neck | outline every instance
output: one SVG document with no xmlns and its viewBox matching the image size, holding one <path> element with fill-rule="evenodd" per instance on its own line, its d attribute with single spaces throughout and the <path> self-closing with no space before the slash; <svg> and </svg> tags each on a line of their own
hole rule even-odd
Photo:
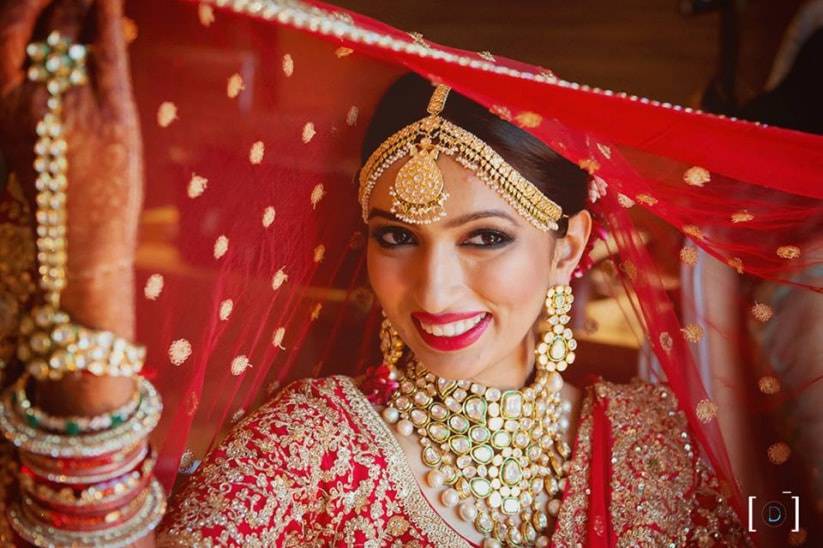
<svg viewBox="0 0 823 548">
<path fill-rule="evenodd" d="M 521 344 L 502 360 L 488 367 L 468 380 L 479 383 L 485 386 L 503 389 L 521 389 L 528 383 L 534 370 L 534 355 L 535 341 L 534 334 L 530 331 Z"/>
</svg>

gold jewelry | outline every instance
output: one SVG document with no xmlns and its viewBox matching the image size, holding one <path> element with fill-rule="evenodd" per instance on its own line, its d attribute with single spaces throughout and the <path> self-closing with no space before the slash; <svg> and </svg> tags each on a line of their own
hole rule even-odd
<svg viewBox="0 0 823 548">
<path fill-rule="evenodd" d="M 559 394 L 563 384 L 560 374 L 538 366 L 534 384 L 519 390 L 501 390 L 466 381 L 452 381 L 436 377 L 417 363 L 410 363 L 400 375 L 400 385 L 381 415 L 405 437 L 416 433 L 422 448 L 421 459 L 430 469 L 425 478 L 432 488 L 444 488 L 439 499 L 447 507 L 456 507 L 461 519 L 468 521 L 491 542 L 511 544 L 534 544 L 549 526 L 549 515 L 557 515 L 571 451 L 564 437 L 570 404 L 561 401 Z M 537 498 L 544 493 L 550 497 L 547 504 Z"/>
<path fill-rule="evenodd" d="M 361 170 L 359 196 L 364 223 L 368 218 L 370 197 L 377 181 L 390 166 L 408 155 L 412 156 L 399 171 L 389 192 L 393 199 L 391 210 L 399 219 L 414 224 L 431 223 L 446 215 L 444 204 L 448 197 L 440 170 L 436 162 L 439 153 L 445 154 L 476 174 L 483 182 L 496 191 L 521 215 L 536 227 L 545 231 L 558 229 L 557 221 L 562 217 L 562 208 L 543 194 L 537 187 L 526 179 L 491 147 L 472 133 L 455 125 L 439 115 L 442 111 L 450 89 L 443 85 L 437 85 L 427 108 L 429 116 L 406 126 L 386 139 L 370 156 Z"/>
<path fill-rule="evenodd" d="M 20 325 L 21 338 L 17 350 L 18 358 L 26 365 L 28 372 L 38 380 L 50 379 L 58 380 L 68 373 L 83 371 L 96 375 L 127 376 L 137 375 L 143 367 L 146 353 L 145 347 L 134 345 L 110 332 L 91 330 L 71 322 L 68 314 L 47 304 L 32 309 L 31 313 L 22 319 Z"/>
<path fill-rule="evenodd" d="M 137 389 L 128 401 L 120 407 L 109 412 L 95 416 L 55 416 L 47 413 L 36 406 L 28 399 L 27 386 L 31 377 L 30 373 L 23 373 L 16 382 L 12 400 L 18 413 L 24 417 L 28 425 L 34 428 L 41 428 L 48 431 L 70 435 L 79 435 L 108 429 L 124 422 L 131 416 L 139 405 L 140 393 Z"/>
<path fill-rule="evenodd" d="M 164 489 L 156 479 L 152 479 L 146 488 L 145 495 L 141 495 L 141 504 L 135 509 L 133 514 L 120 523 L 102 529 L 91 531 L 79 531 L 60 529 L 49 523 L 44 523 L 31 514 L 27 505 L 18 501 L 11 504 L 7 515 L 11 525 L 21 538 L 36 546 L 99 546 L 126 547 L 144 537 L 158 525 L 165 511 L 166 505 L 166 495 Z"/>
<path fill-rule="evenodd" d="M 380 347 L 383 358 L 383 363 L 389 368 L 390 372 L 394 372 L 397 363 L 402 356 L 405 346 L 399 334 L 383 312 L 383 318 L 379 335 L 380 339 Z"/>
<path fill-rule="evenodd" d="M 46 114 L 36 127 L 38 139 L 35 145 L 36 209 L 39 283 L 46 305 L 32 311 L 31 317 L 21 323 L 22 340 L 17 355 L 35 378 L 57 380 L 69 372 L 86 371 L 95 375 L 132 375 L 140 373 L 146 350 L 106 331 L 93 331 L 72 323 L 68 315 L 60 309 L 61 292 L 66 286 L 67 236 L 67 143 L 63 134 L 62 106 L 63 94 L 71 86 L 82 85 L 87 82 L 86 63 L 87 49 L 54 31 L 44 41 L 27 45 L 27 53 L 32 63 L 27 74 L 31 81 L 45 83 L 49 95 Z"/>
<path fill-rule="evenodd" d="M 63 136 L 62 105 L 63 94 L 70 86 L 86 84 L 87 80 L 85 63 L 87 51 L 84 45 L 75 44 L 55 31 L 50 34 L 45 42 L 34 43 L 27 45 L 27 54 L 32 62 L 27 75 L 32 82 L 45 82 L 49 95 L 47 103 L 48 111 L 36 127 L 38 138 L 34 148 L 35 156 L 34 167 L 38 175 L 36 181 L 37 194 L 36 201 L 38 208 L 36 213 L 38 238 L 37 242 L 40 279 L 40 287 L 45 293 L 45 301 L 59 308 L 60 294 L 66 283 L 66 231 L 67 143 Z"/>
<path fill-rule="evenodd" d="M 573 336 L 572 330 L 566 326 L 570 320 L 569 314 L 574 299 L 571 287 L 567 285 L 557 285 L 548 290 L 545 302 L 545 306 L 549 328 L 543 335 L 535 350 L 537 364 L 549 371 L 564 371 L 576 358 L 575 351 L 577 347 L 577 343 Z"/>
<path fill-rule="evenodd" d="M 159 394 L 149 381 L 142 377 L 138 377 L 140 400 L 137 408 L 128 420 L 107 430 L 77 436 L 50 433 L 30 426 L 23 417 L 18 414 L 12 402 L 14 386 L 7 388 L 0 397 L 0 429 L 8 440 L 22 451 L 58 458 L 70 458 L 77 459 L 100 456 L 134 446 L 148 435 L 158 423 L 162 410 L 162 405 Z"/>
</svg>

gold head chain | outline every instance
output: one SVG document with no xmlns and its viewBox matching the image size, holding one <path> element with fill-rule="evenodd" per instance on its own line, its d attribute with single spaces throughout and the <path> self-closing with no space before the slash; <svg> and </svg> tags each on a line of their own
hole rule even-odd
<svg viewBox="0 0 823 548">
<path fill-rule="evenodd" d="M 487 144 L 475 135 L 440 116 L 451 88 L 437 84 L 428 105 L 428 116 L 401 129 L 384 141 L 369 157 L 360 172 L 359 197 L 364 223 L 368 217 L 370 197 L 377 181 L 392 164 L 407 156 L 412 156 L 398 172 L 389 193 L 393 200 L 391 210 L 400 220 L 414 224 L 428 224 L 446 216 L 445 205 L 449 195 L 445 188 L 443 176 L 436 162 L 440 154 L 445 154 L 476 175 L 491 188 L 497 192 L 524 218 L 542 231 L 557 230 L 562 208 L 546 196 Z"/>
</svg>

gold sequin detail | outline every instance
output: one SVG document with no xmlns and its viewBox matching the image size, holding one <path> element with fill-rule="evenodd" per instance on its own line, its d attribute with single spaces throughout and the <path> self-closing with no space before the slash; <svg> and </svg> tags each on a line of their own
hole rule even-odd
<svg viewBox="0 0 823 548">
<path fill-rule="evenodd" d="M 286 77 L 291 77 L 294 71 L 294 60 L 290 54 L 285 54 L 282 59 L 281 67 L 283 72 Z"/>
<path fill-rule="evenodd" d="M 214 12 L 212 6 L 204 3 L 201 3 L 198 7 L 198 17 L 201 24 L 205 27 L 209 27 L 215 20 Z"/>
<path fill-rule="evenodd" d="M 352 54 L 354 50 L 350 48 L 341 46 L 336 49 L 335 52 L 336 57 L 341 58 L 345 57 Z"/>
<path fill-rule="evenodd" d="M 701 230 L 698 226 L 694 225 L 684 225 L 682 228 L 683 233 L 696 239 L 702 239 L 703 235 Z"/>
<path fill-rule="evenodd" d="M 689 266 L 693 266 L 696 264 L 698 257 L 697 249 L 691 246 L 686 246 L 681 248 L 679 256 L 681 261 L 685 264 Z"/>
<path fill-rule="evenodd" d="M 600 164 L 595 159 L 591 158 L 587 158 L 582 160 L 577 164 L 582 169 L 586 171 L 591 175 L 594 175 L 599 168 L 600 168 Z"/>
<path fill-rule="evenodd" d="M 718 407 L 715 403 L 708 399 L 703 399 L 697 403 L 696 410 L 696 415 L 701 422 L 708 423 L 716 417 Z"/>
<path fill-rule="evenodd" d="M 414 43 L 426 49 L 430 49 L 430 45 L 428 43 L 424 38 L 423 34 L 418 32 L 409 32 L 408 34 Z"/>
<path fill-rule="evenodd" d="M 758 387 L 761 392 L 768 395 L 773 395 L 779 392 L 781 388 L 779 379 L 777 377 L 770 375 L 765 375 L 759 379 L 758 383 Z"/>
<path fill-rule="evenodd" d="M 247 369 L 252 367 L 247 356 L 243 355 L 239 355 L 234 358 L 231 363 L 230 369 L 233 376 L 238 376 L 244 373 Z"/>
<path fill-rule="evenodd" d="M 215 259 L 220 259 L 225 255 L 228 250 L 229 246 L 229 241 L 228 237 L 224 235 L 220 235 L 216 240 L 214 246 L 213 254 Z"/>
<path fill-rule="evenodd" d="M 636 200 L 641 203 L 648 206 L 654 206 L 658 201 L 656 198 L 648 194 L 639 194 L 636 196 Z"/>
<path fill-rule="evenodd" d="M 692 343 L 698 343 L 702 339 L 704 335 L 704 330 L 699 324 L 693 323 L 692 324 L 688 324 L 685 328 L 681 329 L 683 333 L 686 340 Z"/>
<path fill-rule="evenodd" d="M 506 121 L 512 121 L 512 115 L 511 111 L 507 107 L 500 105 L 494 105 L 490 107 L 490 113 Z"/>
<path fill-rule="evenodd" d="M 346 122 L 348 126 L 352 127 L 356 125 L 358 120 L 359 114 L 359 107 L 352 105 L 348 111 L 346 117 Z"/>
<path fill-rule="evenodd" d="M 769 446 L 767 453 L 770 462 L 777 465 L 785 463 L 791 457 L 791 450 L 787 443 L 783 442 L 778 442 Z"/>
<path fill-rule="evenodd" d="M 244 81 L 242 77 L 238 72 L 230 76 L 227 82 L 227 96 L 230 98 L 236 98 L 241 91 L 245 89 Z"/>
<path fill-rule="evenodd" d="M 627 209 L 632 207 L 635 205 L 635 201 L 628 196 L 619 192 L 617 197 L 619 205 Z"/>
<path fill-rule="evenodd" d="M 709 171 L 702 167 L 694 166 L 685 171 L 683 175 L 683 181 L 690 186 L 702 187 L 712 179 Z"/>
<path fill-rule="evenodd" d="M 738 274 L 743 274 L 744 272 L 743 264 L 742 260 L 738 257 L 734 257 L 727 261 L 727 265 L 736 270 Z"/>
<path fill-rule="evenodd" d="M 325 255 L 326 247 L 322 244 L 320 244 L 314 248 L 313 255 L 313 260 L 315 263 L 319 263 L 323 261 Z"/>
<path fill-rule="evenodd" d="M 281 267 L 274 275 L 272 279 L 272 289 L 276 291 L 288 280 L 288 276 L 285 272 L 285 267 Z"/>
<path fill-rule="evenodd" d="M 600 152 L 602 155 L 608 159 L 611 159 L 612 154 L 612 150 L 609 146 L 602 144 L 598 143 L 597 142 L 596 147 Z"/>
<path fill-rule="evenodd" d="M 317 185 L 313 189 L 311 193 L 310 199 L 313 209 L 316 209 L 317 204 L 320 202 L 325 195 L 325 191 L 322 183 Z"/>
<path fill-rule="evenodd" d="M 285 334 L 285 327 L 281 326 L 274 331 L 273 338 L 273 346 L 285 350 L 282 344 Z"/>
<path fill-rule="evenodd" d="M 234 304 L 232 299 L 226 299 L 221 301 L 219 309 L 219 316 L 220 320 L 224 321 L 229 318 L 233 310 Z"/>
<path fill-rule="evenodd" d="M 776 252 L 778 256 L 784 259 L 789 259 L 789 260 L 798 258 L 802 255 L 799 247 L 791 245 L 786 246 L 782 246 L 777 249 Z"/>
<path fill-rule="evenodd" d="M 533 112 L 525 111 L 521 112 L 515 116 L 514 120 L 517 125 L 523 128 L 535 128 L 541 125 L 543 119 L 541 115 Z"/>
<path fill-rule="evenodd" d="M 160 295 L 164 286 L 164 277 L 160 274 L 155 273 L 149 276 L 144 287 L 144 296 L 149 300 L 156 300 Z"/>
<path fill-rule="evenodd" d="M 176 104 L 170 101 L 161 102 L 157 112 L 157 123 L 160 127 L 165 128 L 169 126 L 173 122 L 178 119 L 178 113 Z"/>
<path fill-rule="evenodd" d="M 202 195 L 205 191 L 208 183 L 208 179 L 197 174 L 193 173 L 190 180 L 188 185 L 187 192 L 188 196 L 193 199 L 198 197 Z"/>
<path fill-rule="evenodd" d="M 241 408 L 238 408 L 232 415 L 230 419 L 230 423 L 234 424 L 238 422 L 244 415 L 245 417 L 245 409 Z"/>
<path fill-rule="evenodd" d="M 256 165 L 260 164 L 263 159 L 265 151 L 265 144 L 261 141 L 256 141 L 252 146 L 249 153 L 249 160 L 251 164 Z"/>
<path fill-rule="evenodd" d="M 736 212 L 731 215 L 731 221 L 734 223 L 741 223 L 750 221 L 754 219 L 754 215 L 753 215 L 746 210 L 741 210 L 743 211 Z"/>
<path fill-rule="evenodd" d="M 489 51 L 483 50 L 485 51 L 482 51 L 478 52 L 478 56 L 487 61 L 492 62 L 496 62 L 496 60 L 493 54 Z"/>
<path fill-rule="evenodd" d="M 316 133 L 315 127 L 312 122 L 307 122 L 303 127 L 301 136 L 303 143 L 308 143 L 312 140 Z"/>
<path fill-rule="evenodd" d="M 752 316 L 759 321 L 764 323 L 770 320 L 773 315 L 773 311 L 772 307 L 766 304 L 762 303 L 755 303 L 751 309 Z"/>
<path fill-rule="evenodd" d="M 313 306 L 310 315 L 310 321 L 314 321 L 318 319 L 323 306 L 322 303 L 317 302 Z"/>
<path fill-rule="evenodd" d="M 266 228 L 272 225 L 275 220 L 276 216 L 276 209 L 272 206 L 268 206 L 270 207 L 265 208 L 262 219 L 262 225 Z"/>
<path fill-rule="evenodd" d="M 190 356 L 192 352 L 192 348 L 190 342 L 184 338 L 173 341 L 170 346 L 168 353 L 170 361 L 173 365 L 178 366 L 182 365 Z"/>
</svg>

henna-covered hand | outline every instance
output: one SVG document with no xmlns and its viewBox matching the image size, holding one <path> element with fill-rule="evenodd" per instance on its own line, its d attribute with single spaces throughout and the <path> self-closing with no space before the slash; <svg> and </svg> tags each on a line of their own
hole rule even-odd
<svg viewBox="0 0 823 548">
<path fill-rule="evenodd" d="M 10 172 L 14 172 L 32 203 L 36 194 L 33 164 L 36 123 L 46 113 L 48 93 L 43 84 L 28 81 L 26 48 L 29 43 L 43 41 L 51 31 L 57 31 L 74 42 L 92 46 L 87 61 L 89 79 L 86 85 L 68 88 L 63 98 L 64 135 L 68 144 L 67 233 L 67 285 L 62 294 L 62 306 L 76 322 L 93 328 L 109 330 L 132 340 L 134 336 L 133 274 L 132 269 L 142 197 L 142 150 L 136 110 L 131 91 L 125 40 L 123 34 L 122 0 L 0 0 L 0 147 Z M 94 415 L 115 408 L 128 400 L 134 389 L 132 379 L 78 375 L 55 382 L 39 383 L 36 396 L 37 404 L 56 414 Z"/>
<path fill-rule="evenodd" d="M 91 327 L 111 330 L 132 339 L 134 321 L 132 268 L 142 196 L 142 150 L 136 110 L 131 90 L 126 45 L 123 35 L 122 0 L 0 0 L 0 147 L 10 172 L 15 173 L 32 203 L 35 195 L 33 162 L 36 124 L 46 111 L 47 92 L 44 84 L 28 81 L 26 47 L 31 42 L 44 41 L 49 32 L 56 31 L 75 42 L 92 46 L 87 61 L 89 75 L 88 84 L 67 89 L 63 102 L 64 133 L 68 144 L 67 235 L 68 245 L 67 286 L 62 299 L 64 307 L 77 321 Z"/>
</svg>

